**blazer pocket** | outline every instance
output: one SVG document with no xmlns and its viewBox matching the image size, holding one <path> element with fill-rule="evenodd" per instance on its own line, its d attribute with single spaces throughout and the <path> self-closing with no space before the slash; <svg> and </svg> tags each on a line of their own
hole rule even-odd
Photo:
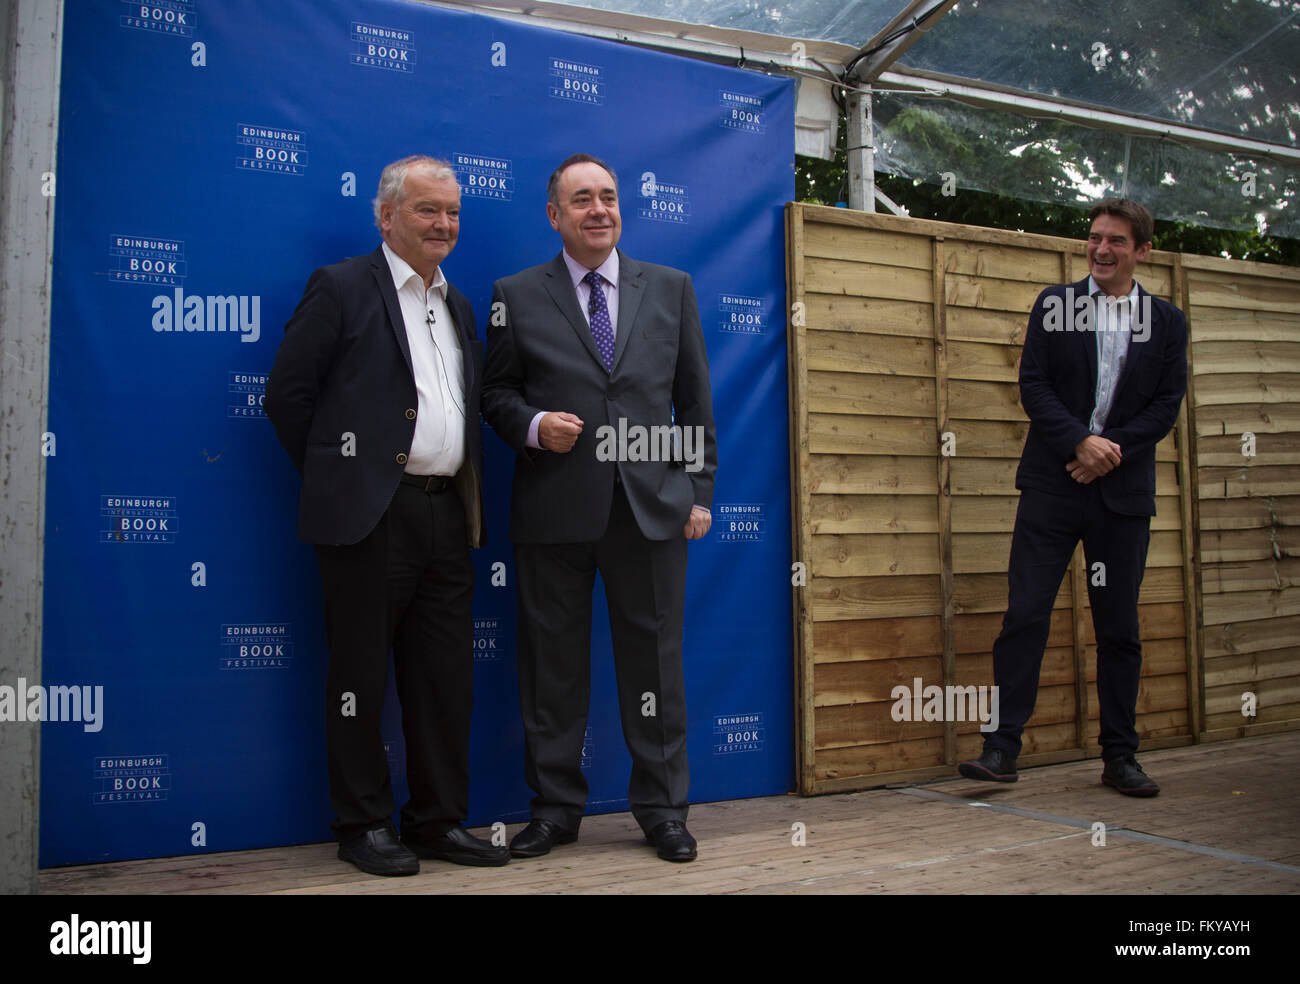
<svg viewBox="0 0 1300 984">
<path fill-rule="evenodd" d="M 1136 386 L 1138 394 L 1148 398 L 1154 395 L 1159 385 L 1161 368 L 1160 364 L 1152 359 L 1147 358 L 1142 360 L 1136 368 Z"/>
</svg>

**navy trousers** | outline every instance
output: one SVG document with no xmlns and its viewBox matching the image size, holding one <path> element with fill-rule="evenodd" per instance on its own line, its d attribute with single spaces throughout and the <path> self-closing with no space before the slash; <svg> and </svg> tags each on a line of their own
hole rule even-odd
<svg viewBox="0 0 1300 984">
<path fill-rule="evenodd" d="M 1139 745 L 1135 721 L 1141 666 L 1137 599 L 1146 564 L 1150 518 L 1117 514 L 1105 506 L 1098 481 L 1080 489 L 1080 495 L 1062 496 L 1029 489 L 1022 490 L 1015 523 L 1009 565 L 1009 600 L 1002 627 L 993 649 L 995 682 L 999 688 L 999 729 L 987 737 L 984 745 L 1018 756 L 1023 728 L 1033 712 L 1053 605 L 1077 543 L 1082 539 L 1086 558 L 1088 588 L 1097 643 L 1097 679 L 1102 755 L 1107 760 L 1135 753 Z"/>
</svg>

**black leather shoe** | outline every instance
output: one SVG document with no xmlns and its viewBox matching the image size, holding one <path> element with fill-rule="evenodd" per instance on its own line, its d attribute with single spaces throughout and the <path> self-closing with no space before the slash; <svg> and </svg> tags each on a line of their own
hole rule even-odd
<svg viewBox="0 0 1300 984">
<path fill-rule="evenodd" d="M 688 831 L 684 822 L 677 820 L 669 820 L 660 823 L 645 835 L 647 844 L 656 847 L 658 857 L 664 860 L 676 862 L 687 862 L 697 859 L 697 843 Z"/>
<path fill-rule="evenodd" d="M 1118 758 L 1110 759 L 1105 762 L 1101 779 L 1103 784 L 1118 789 L 1122 794 L 1139 797 L 1153 797 L 1159 794 L 1159 786 L 1144 773 L 1132 754 Z"/>
<path fill-rule="evenodd" d="M 402 876 L 418 874 L 420 864 L 415 854 L 401 844 L 391 829 L 384 826 L 339 844 L 338 857 L 353 864 L 366 873 L 384 876 Z"/>
<path fill-rule="evenodd" d="M 959 774 L 969 779 L 998 782 L 1018 782 L 1016 766 L 1017 757 L 999 749 L 986 747 L 981 755 L 976 759 L 964 761 L 958 765 Z"/>
<path fill-rule="evenodd" d="M 508 864 L 511 855 L 505 846 L 496 846 L 485 840 L 473 836 L 458 824 L 436 839 L 424 839 L 403 836 L 402 843 L 420 858 L 437 859 L 468 866 L 502 866 Z"/>
<path fill-rule="evenodd" d="M 577 840 L 577 834 L 563 829 L 551 821 L 544 819 L 534 819 L 510 841 L 509 850 L 511 856 L 519 858 L 533 858 L 546 855 L 555 846 L 572 843 Z"/>
</svg>

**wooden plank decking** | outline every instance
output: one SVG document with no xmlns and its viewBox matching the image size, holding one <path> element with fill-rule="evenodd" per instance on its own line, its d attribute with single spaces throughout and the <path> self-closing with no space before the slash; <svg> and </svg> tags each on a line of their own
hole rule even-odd
<svg viewBox="0 0 1300 984">
<path fill-rule="evenodd" d="M 700 843 L 700 860 L 683 866 L 660 862 L 643 842 L 629 814 L 588 817 L 578 843 L 533 861 L 514 861 L 503 869 L 472 869 L 426 860 L 418 877 L 395 879 L 370 877 L 337 860 L 331 844 L 51 869 L 40 874 L 41 894 L 112 894 L 562 894 L 566 893 L 947 894 L 1249 894 L 1300 893 L 1300 734 L 1289 733 L 1146 752 L 1139 761 L 1162 786 L 1161 796 L 1146 801 L 1121 796 L 1100 785 L 1098 759 L 1026 770 L 1016 785 L 995 785 L 954 778 L 922 786 L 807 798 L 789 796 L 696 805 L 689 824 Z M 1107 824 L 1105 846 L 1094 845 L 1096 822 Z M 806 845 L 793 844 L 795 823 L 805 825 Z"/>
</svg>

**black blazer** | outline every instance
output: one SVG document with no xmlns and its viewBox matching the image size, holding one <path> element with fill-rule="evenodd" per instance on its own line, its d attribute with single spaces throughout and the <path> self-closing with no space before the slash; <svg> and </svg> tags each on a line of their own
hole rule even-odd
<svg viewBox="0 0 1300 984">
<path fill-rule="evenodd" d="M 483 416 L 503 440 L 518 451 L 512 488 L 510 539 L 524 543 L 592 542 L 605 534 L 618 470 L 637 525 L 648 540 L 680 538 L 693 505 L 711 507 L 717 463 L 716 437 L 706 350 L 690 276 L 679 270 L 633 260 L 619 250 L 619 310 L 612 372 L 606 370 L 578 301 L 562 253 L 547 263 L 502 279 L 495 284 L 483 398 Z M 683 461 L 602 461 L 596 452 L 601 426 L 617 427 L 620 417 L 631 425 L 698 427 L 703 439 L 698 471 Z M 561 454 L 524 447 L 531 420 L 540 411 L 569 411 L 582 418 L 585 427 L 571 451 Z"/>
<path fill-rule="evenodd" d="M 1087 297 L 1088 281 L 1050 287 L 1041 292 L 1031 311 L 1018 375 L 1022 405 L 1031 422 L 1016 478 L 1016 487 L 1074 496 L 1084 495 L 1085 487 L 1071 479 L 1064 465 L 1074 456 L 1074 447 L 1090 433 L 1089 424 L 1095 403 L 1098 368 L 1096 331 L 1074 331 L 1072 299 Z M 1097 479 L 1106 506 L 1122 515 L 1150 516 L 1155 514 L 1155 446 L 1173 427 L 1186 389 L 1188 329 L 1182 311 L 1139 288 L 1139 307 L 1150 304 L 1150 324 L 1132 332 L 1126 360 L 1102 436 L 1120 445 L 1123 462 L 1110 473 Z M 1052 310 L 1064 314 L 1059 321 L 1049 316 Z"/>
<path fill-rule="evenodd" d="M 288 324 L 266 386 L 265 410 L 302 479 L 298 536 L 304 541 L 325 544 L 354 544 L 373 531 L 394 496 L 413 437 L 418 400 L 406 331 L 391 272 L 381 247 L 370 254 L 314 270 Z M 466 298 L 449 283 L 446 299 L 460 338 L 464 371 L 466 461 L 455 481 L 466 511 L 467 534 L 472 547 L 486 543 L 481 493 L 482 455 L 479 414 L 484 345 L 476 337 L 473 312 Z M 349 433 L 354 454 L 344 454 Z"/>
</svg>

